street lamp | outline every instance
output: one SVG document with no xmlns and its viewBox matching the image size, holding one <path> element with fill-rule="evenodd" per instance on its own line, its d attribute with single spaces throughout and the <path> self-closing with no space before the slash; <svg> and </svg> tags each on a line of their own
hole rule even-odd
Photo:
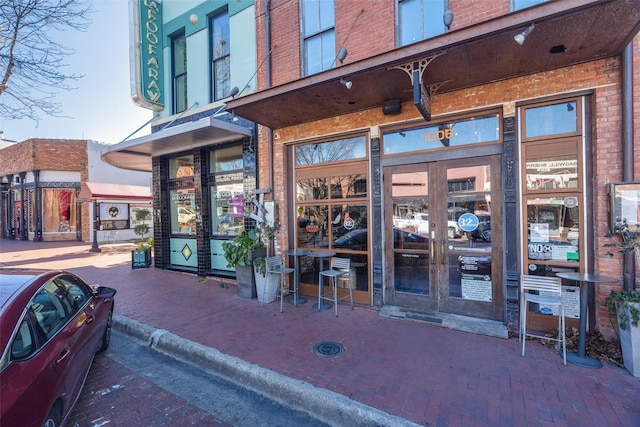
<svg viewBox="0 0 640 427">
<path fill-rule="evenodd" d="M 99 207 L 98 202 L 94 200 L 94 204 L 93 209 L 94 213 L 93 230 L 93 234 L 92 245 L 89 251 L 91 253 L 97 253 L 102 252 L 98 245 L 98 231 L 100 219 Z"/>
</svg>

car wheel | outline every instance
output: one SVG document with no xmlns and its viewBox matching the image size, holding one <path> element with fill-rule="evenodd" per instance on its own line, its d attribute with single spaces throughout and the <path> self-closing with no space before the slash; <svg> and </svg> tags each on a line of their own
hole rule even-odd
<svg viewBox="0 0 640 427">
<path fill-rule="evenodd" d="M 44 423 L 44 427 L 58 427 L 60 426 L 61 418 L 61 413 L 59 405 L 54 405 L 56 406 L 52 407 L 47 416 Z"/>
<path fill-rule="evenodd" d="M 98 353 L 101 353 L 107 350 L 109 346 L 111 334 L 113 317 L 113 305 L 112 305 L 108 315 L 107 322 L 104 333 L 102 339 L 102 344 L 99 350 L 98 349 Z"/>
</svg>

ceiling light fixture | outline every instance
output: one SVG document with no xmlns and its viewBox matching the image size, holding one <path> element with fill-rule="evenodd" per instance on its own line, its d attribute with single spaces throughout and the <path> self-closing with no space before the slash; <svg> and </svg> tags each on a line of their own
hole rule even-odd
<svg viewBox="0 0 640 427">
<path fill-rule="evenodd" d="M 346 87 L 347 89 L 351 89 L 352 85 L 352 82 L 348 80 L 341 78 L 340 81 L 340 83 Z"/>
<path fill-rule="evenodd" d="M 523 45 L 527 36 L 532 32 L 534 28 L 533 22 L 530 26 L 520 33 L 514 36 L 514 40 L 520 45 Z"/>
<path fill-rule="evenodd" d="M 454 18 L 453 12 L 449 9 L 447 9 L 444 14 L 443 17 L 443 22 L 447 29 L 448 30 L 449 30 Z"/>
</svg>

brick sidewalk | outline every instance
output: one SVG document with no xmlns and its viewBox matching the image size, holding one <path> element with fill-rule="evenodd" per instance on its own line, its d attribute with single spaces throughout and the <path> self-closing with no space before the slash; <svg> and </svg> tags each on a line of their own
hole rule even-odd
<svg viewBox="0 0 640 427">
<path fill-rule="evenodd" d="M 7 241 L 0 242 L 0 264 L 68 268 L 90 281 L 117 288 L 116 310 L 119 314 L 170 332 L 290 377 L 336 392 L 363 403 L 423 425 L 516 426 L 564 425 L 569 426 L 640 426 L 640 381 L 622 368 L 607 364 L 602 369 L 589 369 L 571 365 L 563 366 L 559 353 L 533 341 L 527 344 L 527 356 L 521 357 L 517 338 L 507 340 L 455 331 L 428 324 L 380 317 L 374 309 L 360 307 L 350 310 L 347 304 L 341 304 L 337 319 L 331 311 L 316 312 L 311 301 L 296 308 L 286 303 L 284 313 L 280 313 L 277 301 L 260 308 L 258 301 L 238 298 L 232 282 L 223 287 L 219 280 L 152 268 L 132 270 L 130 264 L 130 244 L 103 245 L 101 254 L 89 254 L 89 244 Z M 324 358 L 312 353 L 313 345 L 322 341 L 338 341 L 346 350 L 335 358 Z"/>
</svg>

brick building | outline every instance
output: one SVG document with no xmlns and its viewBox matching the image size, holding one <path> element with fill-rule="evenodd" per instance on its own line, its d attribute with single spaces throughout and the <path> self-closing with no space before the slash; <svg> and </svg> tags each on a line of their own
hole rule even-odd
<svg viewBox="0 0 640 427">
<path fill-rule="evenodd" d="M 106 164 L 100 160 L 101 151 L 105 148 L 104 144 L 86 140 L 42 139 L 30 139 L 17 143 L 9 144 L 0 150 L 0 176 L 2 180 L 2 202 L 0 206 L 0 217 L 2 238 L 41 241 L 67 240 L 80 241 L 93 241 L 93 223 L 94 213 L 98 216 L 99 230 L 95 236 L 102 241 L 109 230 L 122 230 L 119 239 L 135 238 L 129 216 L 135 209 L 148 206 L 151 199 L 150 190 L 150 173 L 125 171 Z M 110 207 L 119 211 L 118 219 L 106 213 Z"/>
<path fill-rule="evenodd" d="M 518 317 L 518 279 L 522 274 L 553 275 L 559 272 L 601 273 L 620 278 L 620 284 L 596 286 L 588 326 L 613 336 L 601 302 L 611 288 L 639 286 L 632 258 L 606 257 L 605 234 L 611 226 L 609 184 L 640 181 L 638 126 L 639 105 L 632 95 L 640 89 L 640 6 L 631 0 L 533 1 L 505 0 L 469 1 L 377 0 L 360 2 L 259 0 L 215 5 L 205 1 L 193 7 L 166 3 L 161 14 L 164 79 L 160 79 L 165 97 L 152 135 L 112 147 L 104 159 L 121 167 L 153 169 L 156 230 L 156 267 L 192 269 L 200 274 L 221 274 L 217 246 L 224 239 L 222 217 L 235 218 L 232 229 L 252 226 L 250 199 L 264 197 L 275 200 L 281 229 L 275 246 L 280 254 L 294 248 L 315 252 L 329 250 L 352 261 L 348 282 L 357 303 L 378 307 L 397 307 L 404 316 L 428 316 L 437 322 L 440 314 L 456 315 L 472 326 L 481 319 L 514 328 Z M 227 13 L 231 74 L 216 74 L 218 18 Z M 317 264 L 312 257 L 301 259 L 301 292 L 310 297 L 318 294 Z M 218 148 L 236 147 L 234 176 L 215 175 Z M 186 206 L 195 211 L 195 233 L 190 237 L 180 231 L 177 209 Z M 565 282 L 570 324 L 576 324 L 579 306 L 575 283 Z M 540 329 L 556 323 L 547 307 L 533 307 L 529 320 Z M 196 246 L 199 255 L 191 265 L 181 265 L 176 254 L 187 245 Z M 239 28 L 255 30 L 255 44 L 241 50 L 238 44 Z M 635 199 L 620 208 L 631 222 L 638 223 L 638 203 Z M 235 196 L 241 196 L 235 203 L 243 206 L 243 222 L 229 213 Z M 235 183 L 235 189 L 216 190 L 216 182 Z M 218 82 L 228 90 L 217 97 Z"/>
</svg>

